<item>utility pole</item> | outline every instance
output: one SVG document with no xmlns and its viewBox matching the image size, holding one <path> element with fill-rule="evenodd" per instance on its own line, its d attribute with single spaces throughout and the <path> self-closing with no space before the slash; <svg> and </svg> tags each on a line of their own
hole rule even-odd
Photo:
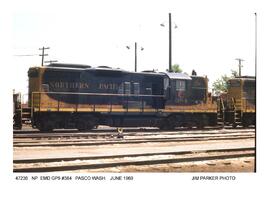
<svg viewBox="0 0 270 209">
<path fill-rule="evenodd" d="M 135 42 L 135 49 L 134 47 L 135 53 L 135 72 L 137 72 L 137 42 Z M 130 46 L 126 46 L 126 47 L 129 51 L 131 48 Z M 145 49 L 142 47 L 140 47 L 140 50 L 142 51 Z"/>
<path fill-rule="evenodd" d="M 169 66 L 168 71 L 170 72 L 172 69 L 172 24 L 171 17 L 171 13 L 169 13 Z M 163 23 L 161 23 L 160 26 L 165 27 L 165 24 Z M 177 26 L 174 22 L 174 30 L 175 28 L 176 30 Z"/>
<path fill-rule="evenodd" d="M 135 72 L 137 72 L 137 42 L 135 42 Z"/>
<path fill-rule="evenodd" d="M 48 56 L 48 54 L 44 54 L 44 50 L 49 49 L 51 48 L 47 47 L 44 47 L 44 45 L 41 49 L 40 47 L 39 50 L 42 50 L 42 54 L 38 55 L 43 57 L 42 58 L 41 66 L 43 66 L 44 60 L 44 56 Z"/>
<path fill-rule="evenodd" d="M 255 76 L 257 72 L 257 13 L 253 13 L 255 14 Z"/>
<path fill-rule="evenodd" d="M 243 61 L 245 60 L 238 58 L 236 60 L 240 63 L 238 64 L 239 70 L 239 76 L 241 76 L 241 67 L 243 67 L 242 62 Z"/>
<path fill-rule="evenodd" d="M 172 68 L 172 44 L 171 29 L 171 13 L 169 13 L 169 70 L 168 68 L 169 72 L 170 72 Z"/>
<path fill-rule="evenodd" d="M 257 14 L 256 12 L 254 13 L 255 17 L 255 77 L 257 73 Z M 256 159 L 258 158 L 257 157 L 257 140 L 255 140 L 255 159 Z M 256 160 L 254 161 L 254 172 L 256 172 L 257 165 L 256 164 Z M 255 107 L 257 110 L 256 105 L 256 99 L 255 102 Z M 255 91 L 255 98 L 256 96 L 256 89 Z M 256 78 L 255 80 L 255 86 L 256 84 Z"/>
</svg>

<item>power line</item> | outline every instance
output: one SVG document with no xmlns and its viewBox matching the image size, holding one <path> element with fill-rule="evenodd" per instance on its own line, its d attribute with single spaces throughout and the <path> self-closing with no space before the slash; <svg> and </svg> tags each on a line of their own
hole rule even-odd
<svg viewBox="0 0 270 209">
<path fill-rule="evenodd" d="M 58 62 L 58 60 L 50 60 L 48 61 L 43 62 L 45 63 L 49 63 L 49 64 Z"/>
<path fill-rule="evenodd" d="M 14 54 L 16 55 L 12 55 L 15 56 L 19 57 L 28 56 L 38 56 L 40 54 Z"/>
</svg>

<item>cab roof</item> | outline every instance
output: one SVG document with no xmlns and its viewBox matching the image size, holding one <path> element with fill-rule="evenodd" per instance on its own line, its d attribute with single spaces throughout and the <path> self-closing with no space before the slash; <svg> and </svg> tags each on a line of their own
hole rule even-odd
<svg viewBox="0 0 270 209">
<path fill-rule="evenodd" d="M 192 78 L 186 74 L 184 73 L 172 73 L 167 72 L 163 73 L 165 74 L 171 79 L 175 79 L 188 80 L 192 80 Z"/>
<path fill-rule="evenodd" d="M 254 76 L 237 76 L 234 78 L 228 79 L 231 80 L 242 80 L 247 81 L 248 80 L 252 81 L 256 80 L 256 77 Z"/>
</svg>

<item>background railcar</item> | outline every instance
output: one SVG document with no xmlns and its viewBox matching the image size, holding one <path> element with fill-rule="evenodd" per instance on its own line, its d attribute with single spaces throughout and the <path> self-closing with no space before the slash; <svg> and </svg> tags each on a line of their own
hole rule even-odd
<svg viewBox="0 0 270 209">
<path fill-rule="evenodd" d="M 21 129 L 22 127 L 22 108 L 21 99 L 21 95 L 22 94 L 18 93 L 13 92 L 13 129 Z"/>
<path fill-rule="evenodd" d="M 256 81 L 255 77 L 247 76 L 237 77 L 229 80 L 227 84 L 228 90 L 224 103 L 225 111 L 225 123 L 230 124 L 234 127 L 241 125 L 245 127 L 256 124 Z"/>
</svg>

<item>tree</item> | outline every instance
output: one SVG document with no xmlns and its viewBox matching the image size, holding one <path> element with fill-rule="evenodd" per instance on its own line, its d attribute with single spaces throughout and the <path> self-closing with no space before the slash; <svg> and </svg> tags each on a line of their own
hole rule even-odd
<svg viewBox="0 0 270 209">
<path fill-rule="evenodd" d="M 236 70 L 231 70 L 232 77 L 236 77 L 239 76 L 239 72 Z"/>
<path fill-rule="evenodd" d="M 184 71 L 180 68 L 179 64 L 174 64 L 173 66 L 172 64 L 172 69 L 166 71 L 168 72 L 175 73 L 180 73 Z"/>
<path fill-rule="evenodd" d="M 226 75 L 222 75 L 221 78 L 218 79 L 213 82 L 212 87 L 213 91 L 215 95 L 218 95 L 222 93 L 227 91 L 227 81 L 231 78 Z"/>
<path fill-rule="evenodd" d="M 232 78 L 234 78 L 238 76 L 238 72 L 234 70 L 231 70 L 231 76 L 227 76 L 226 74 L 221 76 L 222 77 L 213 82 L 212 87 L 213 93 L 216 95 L 218 95 L 222 93 L 227 91 L 227 81 Z"/>
</svg>

